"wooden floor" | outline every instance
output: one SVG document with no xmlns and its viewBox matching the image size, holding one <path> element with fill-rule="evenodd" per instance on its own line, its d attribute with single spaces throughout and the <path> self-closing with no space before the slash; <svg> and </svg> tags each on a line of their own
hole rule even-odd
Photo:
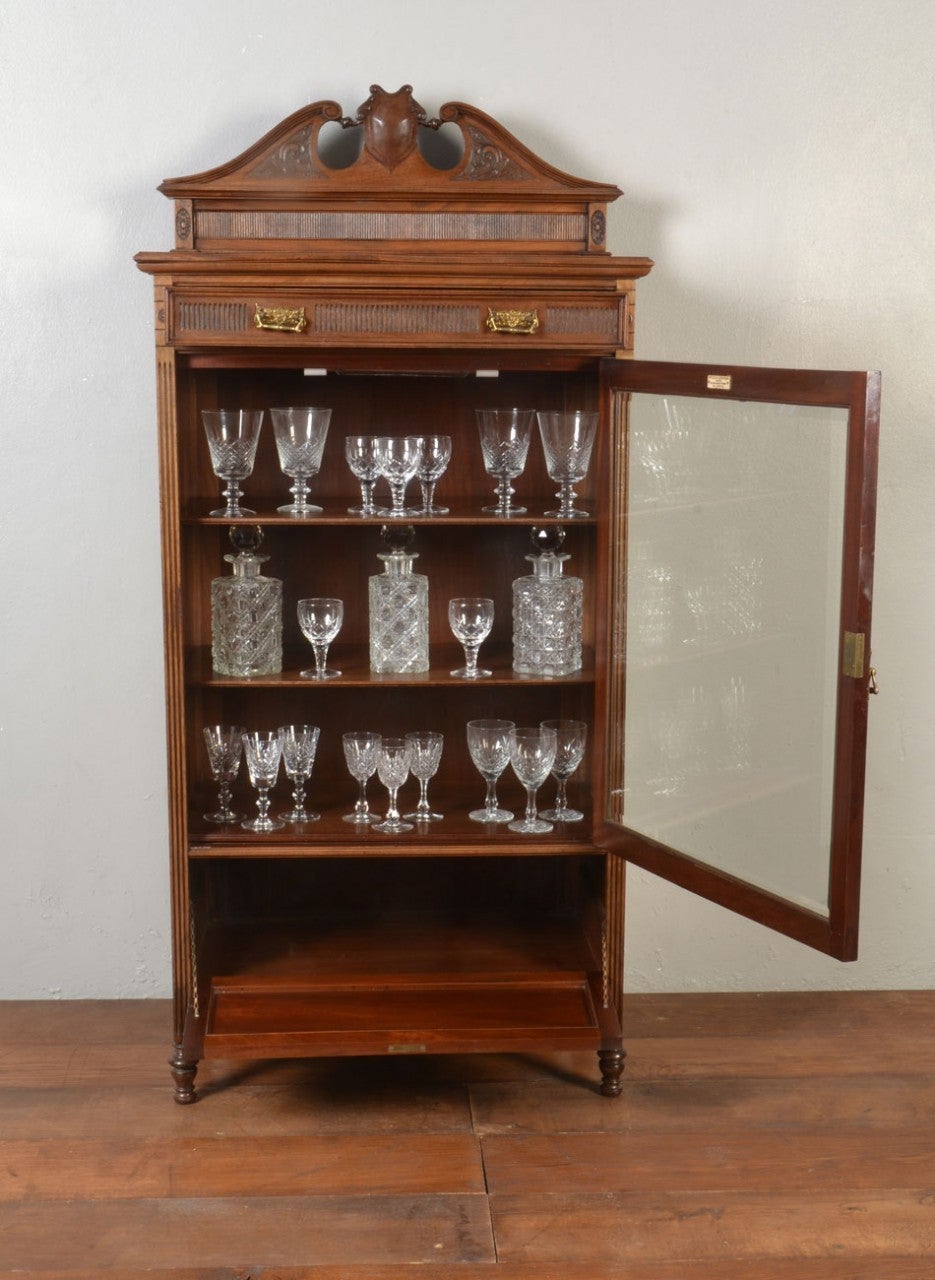
<svg viewBox="0 0 935 1280">
<path fill-rule="evenodd" d="M 935 992 L 813 994 L 633 996 L 628 1000 L 628 1065 L 622 1097 L 605 1100 L 595 1092 L 596 1063 L 591 1053 L 553 1058 L 481 1057 L 202 1064 L 200 1102 L 181 1108 L 171 1100 L 166 1005 L 162 1002 L 0 1003 L 0 1279 L 111 1276 L 127 1280 L 300 1280 L 799 1280 L 932 1280 L 935 1275 Z"/>
</svg>

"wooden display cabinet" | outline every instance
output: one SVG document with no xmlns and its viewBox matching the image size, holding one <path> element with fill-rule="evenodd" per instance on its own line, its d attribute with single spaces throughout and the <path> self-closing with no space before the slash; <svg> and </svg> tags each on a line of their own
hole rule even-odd
<svg viewBox="0 0 935 1280">
<path fill-rule="evenodd" d="M 620 191 L 555 171 L 479 110 L 452 102 L 430 121 L 407 87 L 392 95 L 376 87 L 352 119 L 328 100 L 304 107 L 227 165 L 159 188 L 175 202 L 176 249 L 136 257 L 154 281 L 161 455 L 176 1048 L 171 1061 L 178 1102 L 191 1102 L 200 1058 L 595 1049 L 606 1095 L 620 1093 L 625 861 L 635 862 L 843 959 L 855 955 L 866 707 L 878 380 L 874 375 L 745 370 L 633 362 L 634 291 L 651 262 L 608 254 L 606 208 Z M 208 515 L 219 493 L 201 426 L 202 408 L 326 404 L 333 412 L 322 469 L 311 485 L 322 514 L 300 520 L 276 513 L 287 492 L 267 419 L 246 496 L 265 535 L 266 571 L 284 582 L 284 667 L 280 675 L 240 680 L 211 671 L 210 581 L 224 572 L 229 521 Z M 495 483 L 483 470 L 474 411 L 503 406 L 600 409 L 602 425 L 580 501 L 590 518 L 566 522 L 568 570 L 585 580 L 583 670 L 564 679 L 518 677 L 512 670 L 511 583 L 528 570 L 529 534 L 555 500 L 537 439 L 517 487 L 528 514 L 507 519 L 481 513 Z M 451 434 L 454 457 L 438 489 L 449 515 L 413 518 L 419 569 L 430 581 L 430 671 L 424 676 L 377 676 L 369 672 L 367 578 L 378 571 L 380 519 L 348 515 L 359 490 L 343 459 L 344 435 L 431 432 Z M 468 820 L 484 789 L 466 748 L 465 722 L 483 715 L 527 723 L 568 716 L 589 722 L 589 748 L 569 792 L 586 819 L 533 838 Z M 321 821 L 260 837 L 201 818 L 214 794 L 201 727 L 222 721 L 260 729 L 300 721 L 322 728 L 309 798 Z M 396 839 L 342 822 L 357 793 L 342 758 L 341 732 L 366 727 L 392 734 L 431 727 L 445 732 L 444 756 L 430 795 L 445 820 Z M 494 675 L 473 684 L 448 674 L 460 657 L 447 625 L 447 600 L 454 595 L 492 595 L 497 619 L 482 656 Z M 295 601 L 310 594 L 342 597 L 346 621 L 331 654 L 343 677 L 319 685 L 299 677 L 311 656 L 295 622 Z M 782 864 L 759 833 L 785 827 L 796 851 L 783 884 L 761 863 Z M 500 796 L 517 809 L 522 793 L 504 774 Z M 789 580 L 790 567 L 815 562 L 806 587 Z M 742 858 L 756 846 L 766 852 L 747 875 Z M 254 802 L 241 779 L 240 806 Z"/>
</svg>

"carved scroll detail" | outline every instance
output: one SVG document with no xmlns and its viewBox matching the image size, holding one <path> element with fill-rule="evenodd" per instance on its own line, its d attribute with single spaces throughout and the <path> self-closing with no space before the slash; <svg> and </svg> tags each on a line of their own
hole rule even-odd
<svg viewBox="0 0 935 1280">
<path fill-rule="evenodd" d="M 466 130 L 470 144 L 470 153 L 466 166 L 454 179 L 470 181 L 498 179 L 517 180 L 528 180 L 530 175 L 480 130 L 473 126 L 468 126 Z"/>
<path fill-rule="evenodd" d="M 288 177 L 293 176 L 317 178 L 325 176 L 313 158 L 312 149 L 314 139 L 317 135 L 317 130 L 307 125 L 288 138 L 253 170 L 253 174 L 258 177 Z"/>
</svg>

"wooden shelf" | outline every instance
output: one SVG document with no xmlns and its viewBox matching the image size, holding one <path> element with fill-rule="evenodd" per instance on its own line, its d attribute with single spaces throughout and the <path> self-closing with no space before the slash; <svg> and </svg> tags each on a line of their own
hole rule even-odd
<svg viewBox="0 0 935 1280">
<path fill-rule="evenodd" d="M 374 527 L 379 528 L 388 523 L 412 524 L 416 526 L 477 526 L 481 525 L 529 527 L 544 523 L 557 523 L 569 527 L 594 527 L 597 518 L 592 514 L 583 518 L 564 520 L 544 514 L 544 509 L 555 502 L 554 495 L 538 495 L 532 499 L 524 497 L 521 502 L 529 508 L 524 514 L 504 517 L 482 511 L 481 506 L 494 498 L 492 491 L 475 504 L 467 505 L 453 500 L 449 503 L 450 511 L 443 515 L 421 515 L 416 511 L 407 511 L 405 518 L 389 518 L 385 513 L 367 517 L 349 514 L 347 508 L 360 502 L 360 494 L 349 493 L 338 499 L 309 497 L 323 506 L 323 512 L 303 517 L 290 516 L 279 512 L 276 507 L 288 499 L 288 492 L 272 497 L 249 496 L 246 500 L 256 507 L 256 514 L 235 518 L 206 515 L 218 502 L 218 494 L 193 500 L 187 504 L 183 517 L 184 524 L 209 526 L 258 525 L 308 529 L 318 526 Z"/>
</svg>

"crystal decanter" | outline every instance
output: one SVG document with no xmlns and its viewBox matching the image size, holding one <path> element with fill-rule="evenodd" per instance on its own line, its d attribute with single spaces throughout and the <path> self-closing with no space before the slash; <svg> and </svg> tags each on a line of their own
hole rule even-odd
<svg viewBox="0 0 935 1280">
<path fill-rule="evenodd" d="M 244 677 L 276 673 L 282 670 L 282 581 L 261 575 L 260 568 L 270 557 L 256 554 L 264 536 L 259 527 L 231 526 L 228 536 L 236 552 L 223 558 L 232 565 L 232 574 L 214 579 L 211 584 L 212 665 L 216 674 Z"/>
<path fill-rule="evenodd" d="M 377 555 L 384 565 L 384 572 L 369 578 L 369 609 L 370 665 L 373 673 L 404 673 L 429 671 L 428 634 L 428 578 L 412 572 L 413 561 L 418 557 L 410 549 L 414 536 L 413 525 L 396 526 L 383 526 L 381 536 L 388 550 Z"/>
<path fill-rule="evenodd" d="M 559 525 L 532 528 L 532 540 L 537 552 L 526 557 L 533 564 L 533 574 L 515 579 L 513 586 L 513 668 L 517 673 L 544 676 L 565 676 L 580 670 L 582 661 L 582 612 L 583 584 L 581 578 L 563 575 L 563 563 L 571 557 L 559 551 L 564 538 L 564 531 Z"/>
</svg>

